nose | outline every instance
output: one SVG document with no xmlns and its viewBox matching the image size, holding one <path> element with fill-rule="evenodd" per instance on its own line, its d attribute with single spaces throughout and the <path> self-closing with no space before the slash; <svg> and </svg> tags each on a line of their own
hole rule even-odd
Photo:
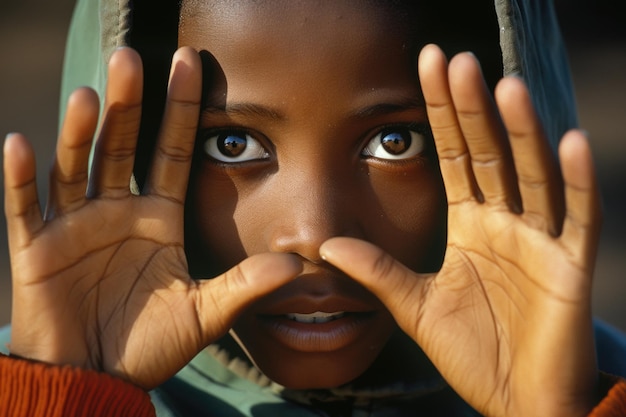
<svg viewBox="0 0 626 417">
<path fill-rule="evenodd" d="M 347 190 L 341 185 L 342 181 L 326 173 L 305 171 L 301 169 L 296 174 L 290 173 L 278 174 L 274 181 L 280 182 L 280 186 L 275 187 L 276 211 L 272 214 L 272 218 L 268 225 L 267 234 L 269 249 L 274 252 L 294 253 L 315 264 L 319 264 L 323 262 L 319 254 L 319 249 L 322 243 L 333 236 L 346 236 L 359 237 L 357 216 L 354 212 L 355 203 L 358 199 L 354 192 Z"/>
</svg>

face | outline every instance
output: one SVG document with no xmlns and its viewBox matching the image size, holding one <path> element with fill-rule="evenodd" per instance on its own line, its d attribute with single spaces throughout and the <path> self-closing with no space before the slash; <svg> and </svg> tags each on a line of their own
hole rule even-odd
<svg viewBox="0 0 626 417">
<path fill-rule="evenodd" d="M 186 2 L 179 30 L 179 43 L 205 52 L 206 90 L 198 140 L 198 154 L 191 185 L 189 203 L 194 246 L 191 265 L 211 258 L 211 274 L 232 267 L 253 253 L 282 252 L 298 254 L 306 265 L 300 277 L 252 305 L 238 320 L 233 331 L 258 367 L 272 380 L 291 388 L 337 387 L 358 377 L 375 362 L 397 329 L 393 318 L 377 298 L 320 258 L 319 246 L 333 236 L 349 236 L 371 241 L 417 272 L 436 270 L 442 259 L 447 204 L 416 74 L 416 54 L 401 26 L 388 11 L 361 3 L 357 8 L 349 1 L 317 2 L 297 1 L 245 2 Z"/>
</svg>

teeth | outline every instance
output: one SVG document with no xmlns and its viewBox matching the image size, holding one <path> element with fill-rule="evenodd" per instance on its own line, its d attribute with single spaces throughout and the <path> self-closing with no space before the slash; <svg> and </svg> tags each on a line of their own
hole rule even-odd
<svg viewBox="0 0 626 417">
<path fill-rule="evenodd" d="M 302 323 L 324 323 L 338 319 L 344 316 L 346 312 L 337 312 L 329 313 L 317 311 L 319 312 L 309 313 L 311 314 L 289 313 L 287 314 L 287 318 L 294 321 Z"/>
</svg>

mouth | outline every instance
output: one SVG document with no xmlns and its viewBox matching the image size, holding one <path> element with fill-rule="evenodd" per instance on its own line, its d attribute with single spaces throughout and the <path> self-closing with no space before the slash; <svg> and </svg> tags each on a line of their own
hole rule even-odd
<svg viewBox="0 0 626 417">
<path fill-rule="evenodd" d="M 376 297 L 352 281 L 333 274 L 311 274 L 302 276 L 268 296 L 258 303 L 248 317 L 253 320 L 248 322 L 249 330 L 265 340 L 266 337 L 292 351 L 311 353 L 323 353 L 340 350 L 366 339 L 373 329 L 381 326 L 386 327 L 389 318 L 385 308 Z"/>
<path fill-rule="evenodd" d="M 289 320 L 292 320 L 299 323 L 324 323 L 336 320 L 341 318 L 345 316 L 347 312 L 341 311 L 339 312 L 329 313 L 319 311 L 312 313 L 308 314 L 296 313 L 287 313 L 286 316 Z"/>
<path fill-rule="evenodd" d="M 346 347 L 365 337 L 378 315 L 376 311 L 364 312 L 353 312 L 339 311 L 331 312 L 318 311 L 311 313 L 291 313 L 276 315 L 257 315 L 258 322 L 271 338 L 291 350 L 310 353 L 318 353 L 335 351 Z"/>
</svg>

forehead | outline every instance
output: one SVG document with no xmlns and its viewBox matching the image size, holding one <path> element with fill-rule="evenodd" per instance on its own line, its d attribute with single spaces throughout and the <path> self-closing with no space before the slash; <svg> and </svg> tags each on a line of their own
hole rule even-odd
<svg viewBox="0 0 626 417">
<path fill-rule="evenodd" d="M 237 21 L 242 22 L 241 18 L 252 21 L 256 20 L 265 22 L 267 30 L 279 28 L 285 23 L 295 19 L 301 22 L 326 20 L 331 21 L 339 19 L 349 23 L 352 18 L 358 19 L 365 17 L 375 19 L 406 16 L 406 11 L 414 8 L 406 1 L 407 7 L 402 6 L 406 0 L 181 0 L 181 7 L 182 15 L 188 18 L 213 16 L 217 21 Z"/>
<path fill-rule="evenodd" d="M 187 0 L 183 2 L 179 32 L 179 44 L 211 52 L 225 78 L 229 99 L 242 98 L 265 101 L 297 100 L 296 95 L 309 98 L 319 104 L 329 100 L 328 94 L 332 92 L 335 108 L 342 99 L 349 101 L 364 91 L 379 92 L 383 89 L 406 89 L 408 94 L 414 93 L 417 82 L 415 53 L 409 46 L 404 25 L 400 24 L 399 11 L 378 6 L 375 2 L 348 0 L 322 1 L 299 0 L 247 1 L 217 0 L 213 1 Z M 226 88 L 215 88 L 210 94 L 218 98 Z M 288 91 L 294 98 L 286 97 Z"/>
<path fill-rule="evenodd" d="M 388 2 L 377 0 L 364 1 L 350 0 L 319 1 L 303 0 L 265 0 L 256 1 L 224 0 L 183 0 L 182 4 L 179 34 L 184 39 L 203 39 L 209 44 L 213 44 L 212 39 L 223 43 L 228 40 L 237 41 L 239 47 L 248 45 L 248 53 L 256 51 L 258 46 L 262 46 L 265 50 L 273 44 L 280 44 L 305 53 L 307 49 L 323 45 L 329 48 L 338 43 L 332 41 L 341 38 L 344 49 L 353 48 L 381 37 L 407 40 L 407 19 L 401 19 L 407 14 L 397 7 L 382 7 Z M 374 48 L 378 45 L 369 43 L 369 48 Z"/>
<path fill-rule="evenodd" d="M 372 50 L 378 48 L 384 51 L 392 40 L 415 53 L 426 43 L 438 43 L 449 55 L 466 50 L 474 52 L 483 64 L 483 69 L 488 82 L 492 85 L 502 76 L 502 62 L 499 40 L 500 33 L 493 1 L 453 0 L 290 0 L 182 0 L 179 30 L 179 45 L 191 45 L 201 49 L 208 49 L 218 41 L 223 43 L 229 38 L 243 40 L 237 45 L 257 53 L 267 51 L 268 43 L 280 43 L 306 53 L 307 49 L 323 44 L 341 46 L 345 51 L 368 47 Z M 193 45 L 190 38 L 197 40 L 202 39 L 205 45 Z M 339 43 L 333 42 L 338 36 L 343 42 Z M 243 53 L 251 52 L 239 49 Z"/>
</svg>

